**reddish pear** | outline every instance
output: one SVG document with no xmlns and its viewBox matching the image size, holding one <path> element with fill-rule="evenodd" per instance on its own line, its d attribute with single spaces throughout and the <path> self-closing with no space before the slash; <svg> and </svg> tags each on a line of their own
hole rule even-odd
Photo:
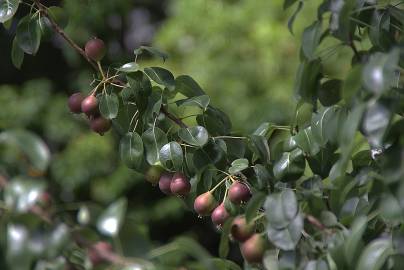
<svg viewBox="0 0 404 270">
<path fill-rule="evenodd" d="M 212 222 L 217 226 L 222 226 L 230 216 L 225 207 L 224 203 L 222 203 L 217 207 L 215 208 L 211 215 Z"/>
<path fill-rule="evenodd" d="M 71 95 L 68 100 L 68 106 L 71 112 L 74 113 L 80 113 L 82 112 L 81 108 L 81 104 L 84 99 L 84 95 L 82 93 L 78 92 Z"/>
<path fill-rule="evenodd" d="M 174 174 L 170 185 L 171 192 L 176 195 L 181 196 L 183 196 L 188 195 L 191 189 L 191 185 L 189 181 L 185 175 L 180 172 L 178 172 Z"/>
<path fill-rule="evenodd" d="M 99 116 L 99 117 L 92 118 L 90 121 L 90 126 L 93 131 L 98 133 L 101 135 L 102 135 L 110 129 L 112 124 L 111 121 L 111 120 L 103 118 L 104 117 Z"/>
<path fill-rule="evenodd" d="M 255 263 L 262 263 L 262 261 L 265 251 L 265 239 L 259 234 L 253 234 L 250 238 L 240 245 L 240 249 L 242 254 L 244 258 L 247 262 L 252 264 Z"/>
<path fill-rule="evenodd" d="M 194 209 L 198 215 L 203 216 L 211 215 L 210 214 L 215 207 L 216 207 L 217 203 L 213 195 L 213 194 L 209 191 L 202 194 L 197 197 L 196 198 L 194 202 Z"/>
<path fill-rule="evenodd" d="M 95 61 L 99 61 L 104 57 L 106 52 L 106 48 L 104 43 L 103 40 L 96 38 L 92 38 L 94 39 L 90 39 L 85 45 L 85 52 L 87 56 L 91 59 Z"/>
<path fill-rule="evenodd" d="M 244 216 L 239 216 L 234 219 L 234 220 L 231 227 L 231 234 L 234 239 L 240 242 L 244 242 L 245 241 L 254 233 L 254 224 L 247 224 L 246 220 Z"/>
<path fill-rule="evenodd" d="M 81 106 L 81 111 L 87 115 L 88 116 L 94 116 L 98 114 L 98 102 L 97 98 L 93 95 L 89 95 L 91 96 L 88 96 L 82 101 Z"/>
<path fill-rule="evenodd" d="M 88 256 L 94 267 L 100 264 L 105 261 L 105 258 L 102 256 L 103 254 L 112 252 L 112 246 L 107 242 L 103 241 L 99 241 L 90 247 L 88 251 Z"/>
<path fill-rule="evenodd" d="M 161 191 L 165 194 L 170 195 L 172 194 L 171 189 L 170 187 L 173 175 L 171 173 L 167 173 L 165 172 L 161 174 L 159 181 L 159 187 Z"/>
<path fill-rule="evenodd" d="M 251 193 L 249 188 L 246 184 L 236 181 L 238 182 L 234 182 L 230 187 L 228 192 L 229 198 L 230 201 L 237 205 L 246 202 L 250 199 L 251 195 Z"/>
</svg>

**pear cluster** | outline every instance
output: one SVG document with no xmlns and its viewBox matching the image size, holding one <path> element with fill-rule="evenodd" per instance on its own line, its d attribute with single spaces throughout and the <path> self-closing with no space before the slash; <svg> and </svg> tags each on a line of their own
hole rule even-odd
<svg viewBox="0 0 404 270">
<path fill-rule="evenodd" d="M 161 172 L 157 181 L 151 181 L 151 180 L 146 174 L 146 179 L 153 184 L 158 184 L 159 188 L 164 194 L 169 195 L 175 195 L 180 197 L 184 197 L 189 194 L 191 189 L 191 185 L 188 178 L 181 172 L 170 173 L 168 172 Z"/>
<path fill-rule="evenodd" d="M 105 118 L 100 115 L 99 108 L 99 102 L 94 92 L 88 96 L 84 96 L 80 91 L 71 95 L 68 100 L 68 106 L 71 112 L 77 114 L 83 113 L 87 116 L 90 121 L 90 128 L 95 132 L 101 135 L 110 130 L 111 126 L 111 120 Z M 85 48 L 85 53 L 88 58 L 94 61 L 98 62 L 105 56 L 106 50 L 104 43 L 101 39 L 93 38 L 86 43 Z"/>
<path fill-rule="evenodd" d="M 98 105 L 99 105 L 98 99 L 94 95 L 90 95 L 86 97 L 81 93 L 79 92 L 71 95 L 68 100 L 68 106 L 71 112 L 76 114 L 83 113 L 87 116 L 90 122 L 90 128 L 95 132 L 101 135 L 110 130 L 112 124 L 110 120 L 103 117 L 100 114 Z"/>
</svg>

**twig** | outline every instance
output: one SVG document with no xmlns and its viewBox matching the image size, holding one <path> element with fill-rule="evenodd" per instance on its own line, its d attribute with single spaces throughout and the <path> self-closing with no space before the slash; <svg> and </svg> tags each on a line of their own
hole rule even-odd
<svg viewBox="0 0 404 270">
<path fill-rule="evenodd" d="M 180 119 L 176 117 L 169 112 L 168 111 L 163 105 L 160 110 L 163 114 L 164 114 L 171 120 L 179 126 L 185 128 L 187 128 L 187 125 L 183 123 Z"/>
<path fill-rule="evenodd" d="M 34 0 L 34 2 L 41 14 L 47 18 L 55 32 L 57 32 L 61 37 L 67 41 L 69 45 L 85 58 L 94 69 L 98 71 L 97 66 L 86 54 L 85 51 L 70 38 L 64 31 L 53 19 L 49 14 L 46 7 L 37 0 Z"/>
<path fill-rule="evenodd" d="M 331 230 L 330 230 L 316 218 L 314 216 L 310 215 L 306 215 L 306 219 L 307 219 L 309 223 L 328 234 L 330 234 L 332 233 Z"/>
</svg>

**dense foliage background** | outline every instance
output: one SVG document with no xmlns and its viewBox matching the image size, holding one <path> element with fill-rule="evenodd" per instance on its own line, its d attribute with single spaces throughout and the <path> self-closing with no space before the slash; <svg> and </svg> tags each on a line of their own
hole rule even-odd
<svg viewBox="0 0 404 270">
<path fill-rule="evenodd" d="M 121 255 L 156 260 L 164 269 L 184 264 L 191 269 L 206 269 L 208 256 L 197 242 L 215 256 L 227 257 L 248 269 L 256 269 L 243 261 L 237 244 L 232 243 L 227 251 L 227 225 L 221 237 L 208 218 L 200 219 L 191 211 L 193 198 L 220 182 L 220 173 L 208 173 L 212 168 L 225 174 L 226 187 L 247 177 L 253 196 L 247 206 L 238 207 L 227 201 L 226 209 L 234 215 L 244 213 L 257 224 L 257 231 L 269 238 L 264 264 L 266 268 L 293 269 L 400 269 L 403 265 L 403 204 L 402 81 L 401 77 L 404 15 L 401 1 L 258 1 L 211 0 L 133 1 L 63 1 L 63 13 L 56 20 L 73 40 L 82 46 L 93 36 L 102 38 L 109 49 L 102 65 L 115 69 L 127 62 L 138 61 L 142 67 L 163 66 L 175 75 L 190 74 L 210 97 L 210 105 L 182 106 L 174 92 L 190 98 L 177 84 L 173 88 L 170 80 L 153 77 L 150 72 L 167 72 L 156 69 L 124 75 L 126 89 L 131 92 L 145 73 L 154 83 L 153 92 L 164 91 L 163 104 L 168 107 L 176 103 L 173 113 L 181 117 L 193 113 L 205 115 L 219 107 L 231 117 L 233 125 L 230 133 L 223 115 L 215 115 L 224 125 L 203 124 L 209 133 L 209 138 L 189 138 L 164 117 L 149 120 L 156 112 L 150 96 L 142 125 L 132 128 L 143 137 L 147 162 L 151 165 L 162 162 L 166 169 L 183 170 L 193 181 L 192 194 L 185 200 L 165 196 L 145 181 L 146 161 L 131 171 L 122 162 L 122 130 L 115 124 L 116 131 L 101 136 L 88 131 L 88 121 L 81 115 L 71 115 L 66 105 L 68 95 L 78 91 L 88 94 L 94 86 L 95 75 L 90 66 L 58 36 L 43 28 L 41 47 L 35 56 L 26 54 L 20 71 L 14 67 L 17 58 L 13 39 L 31 6 L 21 4 L 15 17 L 0 29 L 0 103 L 2 110 L 0 119 L 0 185 L 3 193 L 0 245 L 0 268 L 29 269 L 36 260 L 35 269 L 58 269 L 64 265 L 56 255 L 60 249 L 70 268 L 89 269 L 88 258 L 84 250 L 70 244 L 64 249 L 67 227 L 41 224 L 48 219 L 42 212 L 35 213 L 44 220 L 32 218 L 27 212 L 36 211 L 28 192 L 47 189 L 52 196 L 50 206 L 48 200 L 41 197 L 39 210 L 49 206 L 61 224 L 68 224 L 91 240 L 108 240 Z M 164 145 L 164 140 L 155 136 L 156 122 L 172 142 L 183 142 L 179 148 L 189 149 L 193 162 L 189 163 L 185 152 L 185 165 L 178 167 L 170 147 L 170 159 L 156 161 L 148 156 L 147 133 L 154 135 L 154 142 Z M 170 55 L 166 62 L 145 52 L 136 57 L 132 52 L 141 45 L 152 45 Z M 124 223 L 118 235 L 111 227 L 110 220 Z M 228 193 L 223 186 L 214 193 L 219 202 Z M 189 117 L 182 119 L 188 126 L 196 126 L 198 118 Z M 126 269 L 139 269 L 137 265 L 148 266 L 148 261 L 139 260 Z M 47 6 L 60 5 L 59 1 L 40 1 Z M 193 131 L 199 136 L 205 135 L 203 127 Z M 229 262 L 219 261 L 228 264 L 220 269 L 237 268 Z M 101 114 L 116 116 L 108 107 Z M 130 102 L 120 106 L 119 112 L 130 107 Z M 194 158 L 203 151 L 205 160 Z M 83 241 L 72 233 L 76 243 Z M 12 1 L 0 1 L 0 6 Z M 106 89 L 110 97 L 114 90 Z"/>
<path fill-rule="evenodd" d="M 66 32 L 81 45 L 91 37 L 96 36 L 104 39 L 108 47 L 107 63 L 122 62 L 140 45 L 152 45 L 169 53 L 169 58 L 165 63 L 177 74 L 187 73 L 195 77 L 211 97 L 213 103 L 232 115 L 233 124 L 239 131 L 250 131 L 266 118 L 286 123 L 292 112 L 294 100 L 291 96 L 293 80 L 297 65 L 298 39 L 288 32 L 286 26 L 290 12 L 283 12 L 282 1 L 199 1 L 176 0 L 170 1 L 92 1 L 71 0 L 63 2 L 63 7 L 69 19 Z M 130 215 L 132 216 L 136 233 L 130 232 L 122 236 L 137 242 L 138 250 L 147 250 L 152 243 L 167 243 L 179 234 L 190 234 L 213 254 L 217 254 L 219 236 L 209 219 L 200 220 L 177 199 L 163 196 L 157 189 L 144 182 L 143 176 L 132 172 L 117 161 L 118 157 L 115 150 L 119 142 L 117 137 L 109 133 L 102 137 L 89 131 L 85 119 L 72 116 L 66 105 L 68 95 L 78 90 L 88 93 L 92 69 L 56 35 L 50 35 L 43 41 L 36 57 L 26 55 L 20 71 L 14 67 L 9 54 L 13 39 L 12 32 L 0 27 L 0 49 L 2 57 L 0 64 L 0 102 L 2 109 L 0 116 L 0 130 L 26 128 L 40 135 L 50 148 L 52 155 L 48 181 L 61 191 L 61 199 L 69 201 L 94 201 L 103 205 L 113 202 L 123 194 L 128 194 Z M 11 28 L 15 29 L 18 19 L 30 9 L 21 5 Z M 298 20 L 304 21 L 315 10 L 308 6 Z M 230 257 L 241 262 L 238 248 L 233 248 Z M 1 152 L 2 161 L 13 160 L 13 154 Z M 159 64 L 160 60 L 144 56 L 142 61 Z M 59 4 L 59 1 L 43 1 L 48 5 Z M 297 24 L 296 33 L 302 32 L 303 25 Z M 237 100 L 244 105 L 235 105 Z"/>
</svg>

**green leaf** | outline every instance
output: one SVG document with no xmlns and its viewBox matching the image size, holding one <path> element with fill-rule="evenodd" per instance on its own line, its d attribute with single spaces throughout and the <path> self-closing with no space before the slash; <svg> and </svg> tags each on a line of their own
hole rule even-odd
<svg viewBox="0 0 404 270">
<path fill-rule="evenodd" d="M 269 224 L 272 228 L 277 229 L 282 229 L 288 226 L 295 218 L 298 213 L 299 209 L 297 199 L 295 194 L 292 190 L 286 189 L 281 192 L 269 195 L 266 199 L 264 209 L 265 207 L 265 213 Z"/>
<path fill-rule="evenodd" d="M 13 64 L 16 68 L 20 69 L 24 59 L 24 52 L 19 46 L 15 37 L 13 40 L 11 54 L 11 59 Z"/>
<path fill-rule="evenodd" d="M 20 1 L 21 0 L 1 0 L 0 3 L 0 23 L 4 23 L 9 20 L 14 16 L 17 11 Z"/>
<path fill-rule="evenodd" d="M 175 82 L 176 90 L 180 93 L 190 98 L 190 97 L 201 96 L 206 95 L 204 91 L 202 89 L 194 79 L 187 75 L 179 75 L 175 80 Z"/>
<path fill-rule="evenodd" d="M 347 76 L 347 77 L 343 83 L 342 90 L 342 96 L 344 100 L 348 103 L 349 103 L 353 100 L 352 99 L 358 92 L 361 88 L 362 84 L 362 65 L 357 65 L 352 68 L 349 72 Z"/>
<path fill-rule="evenodd" d="M 35 55 L 39 48 L 41 40 L 41 31 L 38 22 L 35 18 L 31 18 L 30 14 L 21 19 L 17 27 L 16 34 L 16 39 L 20 48 L 27 54 Z"/>
<path fill-rule="evenodd" d="M 138 71 L 133 73 L 127 74 L 126 78 L 129 84 L 130 88 L 126 88 L 121 92 L 123 97 L 125 92 L 126 99 L 133 100 L 135 101 L 137 108 L 140 112 L 144 112 L 147 108 L 148 101 L 148 97 L 152 94 L 152 86 L 150 81 L 146 75 L 142 71 Z"/>
<path fill-rule="evenodd" d="M 268 250 L 265 254 L 263 260 L 263 264 L 267 270 L 279 270 L 279 263 L 278 254 L 277 250 Z"/>
<path fill-rule="evenodd" d="M 181 146 L 176 142 L 168 142 L 170 143 L 164 145 L 160 150 L 160 159 L 161 163 L 165 168 L 169 169 L 173 169 L 176 171 L 181 171 L 183 166 L 183 152 Z"/>
<path fill-rule="evenodd" d="M 318 94 L 319 100 L 323 106 L 324 106 L 328 107 L 338 103 L 341 99 L 341 95 L 342 81 L 337 79 L 330 79 L 332 80 L 328 80 L 321 84 Z"/>
<path fill-rule="evenodd" d="M 226 135 L 230 133 L 232 125 L 229 118 L 225 113 L 218 109 L 211 106 L 208 106 L 207 110 L 201 115 L 198 115 L 196 119 L 197 119 L 198 124 L 205 127 L 212 136 L 217 136 Z"/>
<path fill-rule="evenodd" d="M 163 68 L 159 67 L 149 67 L 144 69 L 144 71 L 147 75 L 147 76 L 158 84 L 163 85 L 170 89 L 171 89 L 175 87 L 175 82 L 173 74 L 169 71 Z"/>
<path fill-rule="evenodd" d="M 271 177 L 271 176 L 269 173 L 269 172 L 266 167 L 260 164 L 256 164 L 253 168 L 257 179 L 258 185 L 259 188 L 262 189 L 268 187 L 270 183 Z"/>
<path fill-rule="evenodd" d="M 160 129 L 157 127 L 152 127 L 144 132 L 142 136 L 143 141 L 146 152 L 146 158 L 148 162 L 150 165 L 154 165 L 158 163 L 160 158 L 160 150 L 164 145 L 168 143 L 167 137 L 165 133 Z"/>
<path fill-rule="evenodd" d="M 144 148 L 143 144 L 142 139 L 138 133 L 134 132 L 129 132 L 123 136 L 120 141 L 120 156 L 123 163 L 128 167 L 134 169 L 139 169 L 143 161 Z"/>
<path fill-rule="evenodd" d="M 180 129 L 178 132 L 179 137 L 185 142 L 191 145 L 202 147 L 203 146 L 208 142 L 209 136 L 207 131 L 204 127 L 200 126 L 194 126 L 196 127 L 184 128 Z"/>
<path fill-rule="evenodd" d="M 2 260 L 7 259 L 8 265 L 12 265 L 12 269 L 25 270 L 30 270 L 33 257 L 32 250 L 31 252 L 27 244 L 30 239 L 30 233 L 27 227 L 24 226 L 24 225 L 12 223 L 11 222 L 7 224 L 7 242 L 6 257 Z"/>
<path fill-rule="evenodd" d="M 393 41 L 391 37 L 389 32 L 390 30 L 390 25 L 391 21 L 389 13 L 385 11 L 381 12 L 378 10 L 373 11 L 373 15 L 371 23 L 371 27 L 369 27 L 369 38 L 372 44 L 376 47 L 382 50 L 388 50 L 391 45 L 389 44 L 393 43 Z"/>
<path fill-rule="evenodd" d="M 290 32 L 293 36 L 294 33 L 293 32 L 293 25 L 296 18 L 299 13 L 303 7 L 303 1 L 299 1 L 298 5 L 296 9 L 290 18 L 289 17 L 288 24 L 288 28 Z"/>
<path fill-rule="evenodd" d="M 306 265 L 304 268 L 304 270 L 329 270 L 327 263 L 323 260 L 310 260 Z"/>
<path fill-rule="evenodd" d="M 352 12 L 355 7 L 357 1 L 349 1 L 337 0 L 333 5 L 332 9 L 330 8 L 331 12 L 330 25 L 329 27 L 332 33 L 338 38 L 345 42 L 349 41 L 351 34 L 354 30 L 352 22 L 350 18 Z"/>
<path fill-rule="evenodd" d="M 357 259 L 363 247 L 362 241 L 362 237 L 366 229 L 367 223 L 367 218 L 362 216 L 355 219 L 355 220 L 350 231 L 350 234 L 344 244 L 344 249 L 346 260 L 351 267 L 355 267 L 354 266 L 357 261 Z"/>
<path fill-rule="evenodd" d="M 107 236 L 113 237 L 118 235 L 120 229 L 124 221 L 127 205 L 127 199 L 122 198 L 109 205 L 108 207 L 100 216 L 97 221 L 97 228 L 99 232 Z"/>
<path fill-rule="evenodd" d="M 143 53 L 143 51 L 147 51 L 153 55 L 159 57 L 163 59 L 164 62 L 168 57 L 168 54 L 165 53 L 153 47 L 145 46 L 140 46 L 139 48 L 134 50 L 134 54 L 137 55 L 139 55 Z"/>
<path fill-rule="evenodd" d="M 265 194 L 261 192 L 255 192 L 249 201 L 246 207 L 245 216 L 247 223 L 250 223 L 253 219 L 253 218 L 257 216 L 258 211 L 262 206 L 264 202 L 266 199 L 266 194 Z"/>
<path fill-rule="evenodd" d="M 388 257 L 392 255 L 394 252 L 392 245 L 392 242 L 390 238 L 383 238 L 374 240 L 368 245 L 366 247 L 363 251 L 360 257 L 357 265 L 355 269 L 360 270 L 377 270 L 382 269 L 382 267 L 385 263 Z"/>
<path fill-rule="evenodd" d="M 127 73 L 130 73 L 135 72 L 139 70 L 140 67 L 139 66 L 136 62 L 130 62 L 125 64 L 124 64 L 116 70 Z"/>
<path fill-rule="evenodd" d="M 36 135 L 28 131 L 22 130 L 9 130 L 0 133 L 0 144 L 9 144 L 17 146 L 28 159 L 31 166 L 36 170 L 42 172 L 46 171 L 50 162 L 50 153 L 48 148 L 46 144 Z"/>
<path fill-rule="evenodd" d="M 263 163 L 269 163 L 270 161 L 270 154 L 268 142 L 266 138 L 262 136 L 255 135 L 251 135 L 250 137 L 249 135 L 250 141 L 250 147 L 251 149 L 257 157 L 261 159 Z"/>
<path fill-rule="evenodd" d="M 322 22 L 320 21 L 315 21 L 314 23 L 306 28 L 303 33 L 302 40 L 302 50 L 304 54 L 308 60 L 314 60 L 315 56 L 315 51 L 320 42 L 320 38 L 322 33 Z"/>
<path fill-rule="evenodd" d="M 279 230 L 274 228 L 269 225 L 267 227 L 267 234 L 270 241 L 278 248 L 282 250 L 293 250 L 299 241 L 300 239 L 303 228 L 303 218 L 301 214 L 298 214 L 289 224 L 288 226 L 283 229 Z"/>
<path fill-rule="evenodd" d="M 322 147 L 324 147 L 328 142 L 330 138 L 327 135 L 327 128 L 330 128 L 331 122 L 330 124 L 330 119 L 333 117 L 336 112 L 336 108 L 334 107 L 329 107 L 318 111 L 317 113 L 313 113 L 311 121 L 311 131 L 312 139 Z"/>
<path fill-rule="evenodd" d="M 262 136 L 268 138 L 269 138 L 272 133 L 275 129 L 275 128 L 273 124 L 268 122 L 263 122 L 253 133 L 253 135 Z"/>
<path fill-rule="evenodd" d="M 284 152 L 281 157 L 280 160 L 276 161 L 273 168 L 273 172 L 276 179 L 283 181 L 291 181 L 296 180 L 303 174 L 305 167 L 305 161 L 303 153 L 300 149 L 296 149 L 291 152 Z"/>
<path fill-rule="evenodd" d="M 300 131 L 294 136 L 293 137 L 294 141 L 297 143 L 298 147 L 311 156 L 313 156 L 317 154 L 320 150 L 320 146 L 317 142 L 312 134 L 311 126 Z"/>
<path fill-rule="evenodd" d="M 403 25 L 404 25 L 404 10 L 400 9 L 395 6 L 391 5 L 388 6 L 388 11 L 391 15 L 393 17 L 397 20 Z"/>
<path fill-rule="evenodd" d="M 294 89 L 295 93 L 299 100 L 306 101 L 304 102 L 312 103 L 316 100 L 317 96 L 317 92 L 319 81 L 320 75 L 321 63 L 318 59 L 311 61 L 303 61 L 299 66 L 296 77 L 295 82 Z"/>
<path fill-rule="evenodd" d="M 235 174 L 244 170 L 249 167 L 249 163 L 248 159 L 242 158 L 241 159 L 237 159 L 235 160 L 231 163 L 231 167 L 229 169 L 229 173 L 231 174 Z"/>
<path fill-rule="evenodd" d="M 101 96 L 99 107 L 101 115 L 106 118 L 109 119 L 113 119 L 117 117 L 119 108 L 119 101 L 117 96 L 114 92 L 110 94 L 105 94 Z"/>
<path fill-rule="evenodd" d="M 4 193 L 4 201 L 6 206 L 12 211 L 19 213 L 25 213 L 30 211 L 31 207 L 35 205 L 39 200 L 41 196 L 45 189 L 45 183 L 37 179 L 33 180 L 33 179 L 18 177 L 14 177 L 6 187 Z"/>
<path fill-rule="evenodd" d="M 395 70 L 398 64 L 400 53 L 399 49 L 394 49 L 387 54 L 378 52 L 372 55 L 371 56 L 368 62 L 365 66 L 362 73 L 362 82 L 366 89 L 372 93 L 380 95 L 387 90 L 392 87 L 396 77 Z"/>
<path fill-rule="evenodd" d="M 362 130 L 364 134 L 367 138 L 370 145 L 375 148 L 379 148 L 383 147 L 383 140 L 388 128 L 392 117 L 392 113 L 391 109 L 393 106 L 390 102 L 386 102 L 382 100 L 377 101 L 379 102 L 369 103 L 363 116 L 362 123 Z"/>
<path fill-rule="evenodd" d="M 206 95 L 201 95 L 203 96 L 197 96 L 190 98 L 180 100 L 176 101 L 176 104 L 179 106 L 195 106 L 200 108 L 204 110 L 206 110 L 210 102 L 210 97 Z"/>
<path fill-rule="evenodd" d="M 232 226 L 233 218 L 229 218 L 223 225 L 222 228 L 219 246 L 219 256 L 222 258 L 226 258 L 228 254 L 229 250 L 229 237 L 230 231 Z"/>
</svg>

